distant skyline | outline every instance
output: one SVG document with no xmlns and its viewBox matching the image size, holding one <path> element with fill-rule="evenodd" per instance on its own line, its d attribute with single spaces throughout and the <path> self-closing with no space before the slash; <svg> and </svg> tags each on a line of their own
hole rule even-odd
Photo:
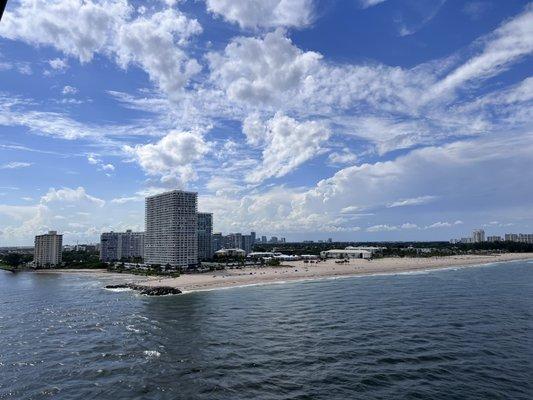
<svg viewBox="0 0 533 400">
<path fill-rule="evenodd" d="M 101 231 L 144 230 L 144 196 L 177 188 L 199 192 L 199 211 L 213 212 L 213 231 L 248 232 L 297 240 L 375 241 L 380 240 L 444 240 L 469 235 L 473 229 L 483 228 L 487 235 L 533 232 L 533 3 L 528 1 L 364 0 L 165 0 L 148 2 L 119 0 L 10 0 L 0 23 L 0 246 L 31 245 L 35 236 L 54 229 L 64 235 L 64 243 L 97 242 Z"/>
</svg>

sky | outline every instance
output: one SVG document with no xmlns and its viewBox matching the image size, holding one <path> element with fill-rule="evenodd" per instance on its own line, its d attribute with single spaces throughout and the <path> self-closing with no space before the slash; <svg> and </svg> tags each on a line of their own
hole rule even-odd
<svg viewBox="0 0 533 400">
<path fill-rule="evenodd" d="M 510 232 L 533 233 L 533 2 L 513 0 L 155 0 L 147 2 L 120 0 L 10 0 L 0 23 L 0 246 L 31 245 L 35 235 L 54 229 L 64 234 L 64 243 L 97 242 L 101 231 L 144 230 L 144 197 L 174 188 L 198 191 L 200 211 L 214 213 L 214 231 L 283 236 L 289 241 L 332 238 L 339 241 L 440 240 L 467 236 L 475 228 L 484 228 L 488 235 Z"/>
</svg>

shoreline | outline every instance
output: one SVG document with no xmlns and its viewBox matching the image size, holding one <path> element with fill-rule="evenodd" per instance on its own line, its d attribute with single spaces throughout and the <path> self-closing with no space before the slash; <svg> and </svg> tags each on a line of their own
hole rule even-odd
<svg viewBox="0 0 533 400">
<path fill-rule="evenodd" d="M 506 253 L 489 255 L 463 255 L 440 257 L 416 258 L 383 258 L 371 260 L 354 259 L 344 264 L 336 264 L 333 259 L 315 264 L 306 264 L 302 261 L 290 262 L 277 267 L 256 267 L 208 272 L 200 274 L 183 274 L 179 277 L 172 278 L 153 276 L 145 277 L 124 273 L 115 273 L 104 270 L 65 270 L 57 269 L 33 271 L 39 274 L 75 274 L 95 276 L 110 284 L 124 284 L 151 291 L 155 289 L 176 289 L 183 294 L 239 287 L 289 283 L 366 276 L 406 274 L 418 272 L 422 273 L 459 267 L 464 268 L 490 264 L 533 259 L 533 253 Z"/>
</svg>

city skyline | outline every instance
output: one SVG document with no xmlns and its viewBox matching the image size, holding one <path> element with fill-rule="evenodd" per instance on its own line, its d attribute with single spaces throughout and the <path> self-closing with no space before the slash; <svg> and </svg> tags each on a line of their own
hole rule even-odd
<svg viewBox="0 0 533 400">
<path fill-rule="evenodd" d="M 401 2 L 360 0 L 351 2 L 299 0 L 284 8 L 285 1 L 251 1 L 256 7 L 221 0 L 149 2 L 59 0 L 54 3 L 38 0 L 7 3 L 0 30 L 0 246 L 32 245 L 35 235 L 54 230 L 63 233 L 63 243 L 98 242 L 101 232 L 144 231 L 144 197 L 175 189 L 198 192 L 198 210 L 213 213 L 213 232 L 251 232 L 295 241 L 332 239 L 336 241 L 447 240 L 481 228 L 493 235 L 533 231 L 532 197 L 533 167 L 532 99 L 533 5 L 528 1 Z M 84 22 L 96 17 L 103 25 L 96 31 Z"/>
</svg>

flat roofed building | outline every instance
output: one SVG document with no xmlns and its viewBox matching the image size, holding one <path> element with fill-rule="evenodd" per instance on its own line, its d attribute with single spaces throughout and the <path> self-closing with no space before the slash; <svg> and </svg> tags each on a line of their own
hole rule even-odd
<svg viewBox="0 0 533 400">
<path fill-rule="evenodd" d="M 477 229 L 472 232 L 472 242 L 474 243 L 478 243 L 485 242 L 485 231 L 482 229 Z"/>
<path fill-rule="evenodd" d="M 337 258 L 341 259 L 352 258 L 361 258 L 368 259 L 372 257 L 372 253 L 366 250 L 344 249 L 331 249 L 333 250 L 322 251 L 320 254 L 322 258 Z"/>
<path fill-rule="evenodd" d="M 177 190 L 146 197 L 145 210 L 146 227 L 145 240 L 145 263 L 151 265 L 157 264 L 183 268 L 194 267 L 198 265 L 198 225 L 197 202 L 197 193 Z"/>
<path fill-rule="evenodd" d="M 213 257 L 213 245 L 212 241 L 213 233 L 213 217 L 212 213 L 198 213 L 198 259 L 201 261 L 211 260 Z"/>
<path fill-rule="evenodd" d="M 125 232 L 106 232 L 101 234 L 100 249 L 100 259 L 105 262 L 117 261 L 125 259 L 144 258 L 144 244 L 145 236 L 144 232 L 132 232 L 130 229 Z"/>
<path fill-rule="evenodd" d="M 55 231 L 50 231 L 46 234 L 35 236 L 34 265 L 36 268 L 51 267 L 61 264 L 62 258 L 62 236 Z"/>
</svg>

